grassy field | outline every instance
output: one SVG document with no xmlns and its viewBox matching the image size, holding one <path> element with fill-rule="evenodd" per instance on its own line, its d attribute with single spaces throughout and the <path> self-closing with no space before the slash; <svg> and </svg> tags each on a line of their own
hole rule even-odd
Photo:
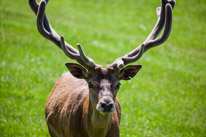
<svg viewBox="0 0 206 137">
<path fill-rule="evenodd" d="M 127 82 L 122 82 L 122 86 L 118 94 L 122 107 L 121 132 L 121 137 L 144 137 L 148 136 L 157 137 L 206 137 L 206 15 L 206 5 L 205 0 L 178 0 L 174 12 L 174 16 L 172 32 L 169 39 L 164 44 L 145 53 L 141 60 L 133 64 L 142 64 L 143 67 L 136 77 Z M 44 106 L 47 98 L 56 80 L 67 70 L 64 64 L 73 61 L 69 59 L 52 43 L 42 37 L 38 32 L 36 26 L 36 18 L 30 9 L 26 0 L 0 0 L 0 78 L 0 137 L 30 137 L 28 136 L 37 137 L 49 136 L 44 115 Z M 96 63 L 104 65 L 112 63 L 116 58 L 129 52 L 145 40 L 156 22 L 156 7 L 160 6 L 160 0 L 86 0 L 50 0 L 46 10 L 48 18 L 55 29 L 58 33 L 65 36 L 65 40 L 74 46 L 78 43 L 81 43 L 86 53 L 89 57 L 94 58 Z"/>
</svg>

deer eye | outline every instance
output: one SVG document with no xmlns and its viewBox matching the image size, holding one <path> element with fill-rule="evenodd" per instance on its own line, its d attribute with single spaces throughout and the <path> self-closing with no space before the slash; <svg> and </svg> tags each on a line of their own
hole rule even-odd
<svg viewBox="0 0 206 137">
<path fill-rule="evenodd" d="M 88 84 L 89 89 L 90 88 L 94 88 L 93 84 L 90 82 Z"/>
<path fill-rule="evenodd" d="M 114 87 L 117 89 L 119 89 L 121 84 L 119 83 Z"/>
</svg>

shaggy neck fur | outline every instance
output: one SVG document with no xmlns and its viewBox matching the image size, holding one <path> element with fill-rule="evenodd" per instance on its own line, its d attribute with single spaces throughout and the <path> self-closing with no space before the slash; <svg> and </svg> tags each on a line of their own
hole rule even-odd
<svg viewBox="0 0 206 137">
<path fill-rule="evenodd" d="M 105 137 L 111 126 L 111 121 L 112 115 L 111 113 L 105 114 L 101 113 L 97 111 L 94 104 L 90 101 L 89 96 L 85 99 L 88 101 L 85 101 L 84 106 L 84 114 L 85 114 L 84 118 L 86 118 L 85 120 L 88 133 L 89 136 L 92 137 Z"/>
</svg>

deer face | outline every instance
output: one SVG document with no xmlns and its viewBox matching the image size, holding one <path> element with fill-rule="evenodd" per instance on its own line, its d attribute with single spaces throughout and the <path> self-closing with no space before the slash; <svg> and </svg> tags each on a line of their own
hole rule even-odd
<svg viewBox="0 0 206 137">
<path fill-rule="evenodd" d="M 99 68 L 100 69 L 96 69 L 95 72 L 92 73 L 90 78 L 88 79 L 88 83 L 90 94 L 90 99 L 93 105 L 93 108 L 100 112 L 112 112 L 115 110 L 115 106 L 114 104 L 116 97 L 118 91 L 120 86 L 120 82 L 118 78 L 113 74 L 112 70 Z"/>
<path fill-rule="evenodd" d="M 70 71 L 73 76 L 77 78 L 84 79 L 87 81 L 89 90 L 90 100 L 94 109 L 101 113 L 110 113 L 114 111 L 115 111 L 115 104 L 114 104 L 116 97 L 118 91 L 120 87 L 120 80 L 128 80 L 136 75 L 137 72 L 141 69 L 141 65 L 134 65 L 128 66 L 120 70 L 115 70 L 112 68 L 107 67 L 109 68 L 104 69 L 100 67 L 96 68 L 95 70 L 89 71 L 81 66 L 77 64 L 69 63 L 65 64 Z"/>
</svg>

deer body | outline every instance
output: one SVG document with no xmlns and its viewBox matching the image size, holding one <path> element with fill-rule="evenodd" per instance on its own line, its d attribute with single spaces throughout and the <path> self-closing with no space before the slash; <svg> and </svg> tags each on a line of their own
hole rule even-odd
<svg viewBox="0 0 206 137">
<path fill-rule="evenodd" d="M 63 75 L 56 83 L 48 98 L 45 110 L 47 123 L 50 135 L 53 137 L 119 137 L 119 129 L 121 113 L 121 108 L 118 100 L 116 96 L 119 89 L 121 80 L 129 80 L 135 76 L 142 66 L 140 65 L 128 65 L 128 64 L 136 61 L 141 58 L 146 51 L 163 43 L 168 38 L 171 31 L 172 23 L 172 12 L 175 5 L 175 0 L 161 0 L 162 5 L 157 10 L 157 15 L 158 19 L 156 24 L 146 40 L 139 46 L 127 54 L 117 59 L 111 64 L 104 68 L 97 64 L 90 58 L 86 56 L 80 44 L 78 44 L 78 50 L 72 47 L 71 45 L 64 41 L 64 37 L 57 34 L 50 24 L 46 16 L 45 11 L 46 6 L 49 0 L 43 0 L 39 3 L 34 0 L 28 0 L 30 6 L 37 17 L 37 28 L 41 35 L 55 44 L 70 58 L 75 60 L 80 64 L 72 63 L 66 63 L 66 66 L 70 72 Z M 160 33 L 162 35 L 157 38 Z"/>
<path fill-rule="evenodd" d="M 56 83 L 48 98 L 45 109 L 47 125 L 50 133 L 52 137 L 92 137 L 119 137 L 119 128 L 121 112 L 121 108 L 118 99 L 116 99 L 115 104 L 116 110 L 111 114 L 113 115 L 108 114 L 102 115 L 92 108 L 92 105 L 89 99 L 89 92 L 88 85 L 86 81 L 82 79 L 78 79 L 74 77 L 68 72 L 63 74 Z"/>
</svg>

